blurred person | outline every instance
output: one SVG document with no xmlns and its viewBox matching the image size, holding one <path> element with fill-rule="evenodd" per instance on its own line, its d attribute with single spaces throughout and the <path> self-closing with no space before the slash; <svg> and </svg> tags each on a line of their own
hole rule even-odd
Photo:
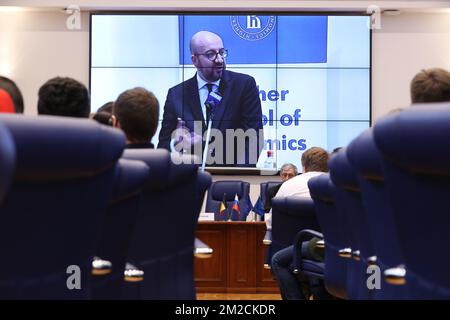
<svg viewBox="0 0 450 320">
<path fill-rule="evenodd" d="M 39 90 L 38 97 L 38 114 L 43 115 L 48 115 L 83 118 L 88 118 L 90 111 L 90 98 L 87 88 L 83 84 L 76 80 L 68 77 L 55 77 L 43 84 Z"/>
<path fill-rule="evenodd" d="M 422 70 L 414 76 L 410 84 L 411 100 L 413 104 L 420 103 L 445 102 L 450 100 L 450 72 L 440 68 L 432 68 L 428 69 Z"/>
<path fill-rule="evenodd" d="M 155 148 L 151 141 L 155 133 L 158 125 L 159 115 L 159 103 L 155 95 L 151 92 L 141 87 L 127 90 L 120 94 L 114 103 L 112 109 L 113 114 L 112 117 L 113 126 L 123 130 L 127 138 L 127 148 Z"/>
<path fill-rule="evenodd" d="M 13 80 L 6 77 L 0 76 L 0 112 L 9 113 L 24 113 L 24 108 L 23 97 L 18 87 Z"/>
</svg>

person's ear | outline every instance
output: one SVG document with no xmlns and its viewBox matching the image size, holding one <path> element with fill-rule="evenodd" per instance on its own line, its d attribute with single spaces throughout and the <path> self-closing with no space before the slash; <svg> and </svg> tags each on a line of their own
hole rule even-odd
<svg viewBox="0 0 450 320">
<path fill-rule="evenodd" d="M 120 128 L 120 124 L 115 115 L 112 115 L 111 118 L 112 122 L 112 126 L 116 128 Z"/>
<path fill-rule="evenodd" d="M 193 54 L 192 53 L 191 58 L 192 64 L 195 66 L 197 66 L 198 62 L 198 57 Z"/>
</svg>

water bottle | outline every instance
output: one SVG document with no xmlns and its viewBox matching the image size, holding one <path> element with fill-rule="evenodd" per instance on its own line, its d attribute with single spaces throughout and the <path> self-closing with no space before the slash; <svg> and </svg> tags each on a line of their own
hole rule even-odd
<svg viewBox="0 0 450 320">
<path fill-rule="evenodd" d="M 273 151 L 272 150 L 268 150 L 267 153 L 267 157 L 264 163 L 264 168 L 271 169 L 276 169 L 276 163 L 274 158 Z"/>
</svg>

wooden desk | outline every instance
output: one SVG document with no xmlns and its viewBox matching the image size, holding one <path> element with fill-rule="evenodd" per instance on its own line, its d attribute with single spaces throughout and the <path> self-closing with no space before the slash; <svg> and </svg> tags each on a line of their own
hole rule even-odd
<svg viewBox="0 0 450 320">
<path fill-rule="evenodd" d="M 265 246 L 262 242 L 266 231 L 266 227 L 265 222 L 205 222 L 201 221 L 198 225 L 196 236 L 214 250 L 212 257 L 208 259 L 195 259 L 195 277 L 197 292 L 201 293 L 204 292 L 212 293 L 216 292 L 241 293 L 279 293 L 278 285 L 271 275 L 270 270 L 264 269 L 264 260 Z"/>
</svg>

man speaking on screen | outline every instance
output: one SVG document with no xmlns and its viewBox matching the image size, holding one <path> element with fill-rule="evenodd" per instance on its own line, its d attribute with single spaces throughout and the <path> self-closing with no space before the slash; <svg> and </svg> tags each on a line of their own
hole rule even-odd
<svg viewBox="0 0 450 320">
<path fill-rule="evenodd" d="M 195 76 L 169 89 L 164 108 L 162 126 L 159 136 L 158 147 L 189 153 L 197 154 L 202 158 L 203 154 L 207 155 L 205 160 L 207 166 L 234 166 L 255 167 L 264 142 L 263 135 L 262 114 L 261 103 L 255 79 L 251 76 L 226 70 L 226 58 L 228 53 L 219 35 L 208 31 L 200 31 L 193 35 L 190 41 L 191 60 L 197 71 Z"/>
</svg>

